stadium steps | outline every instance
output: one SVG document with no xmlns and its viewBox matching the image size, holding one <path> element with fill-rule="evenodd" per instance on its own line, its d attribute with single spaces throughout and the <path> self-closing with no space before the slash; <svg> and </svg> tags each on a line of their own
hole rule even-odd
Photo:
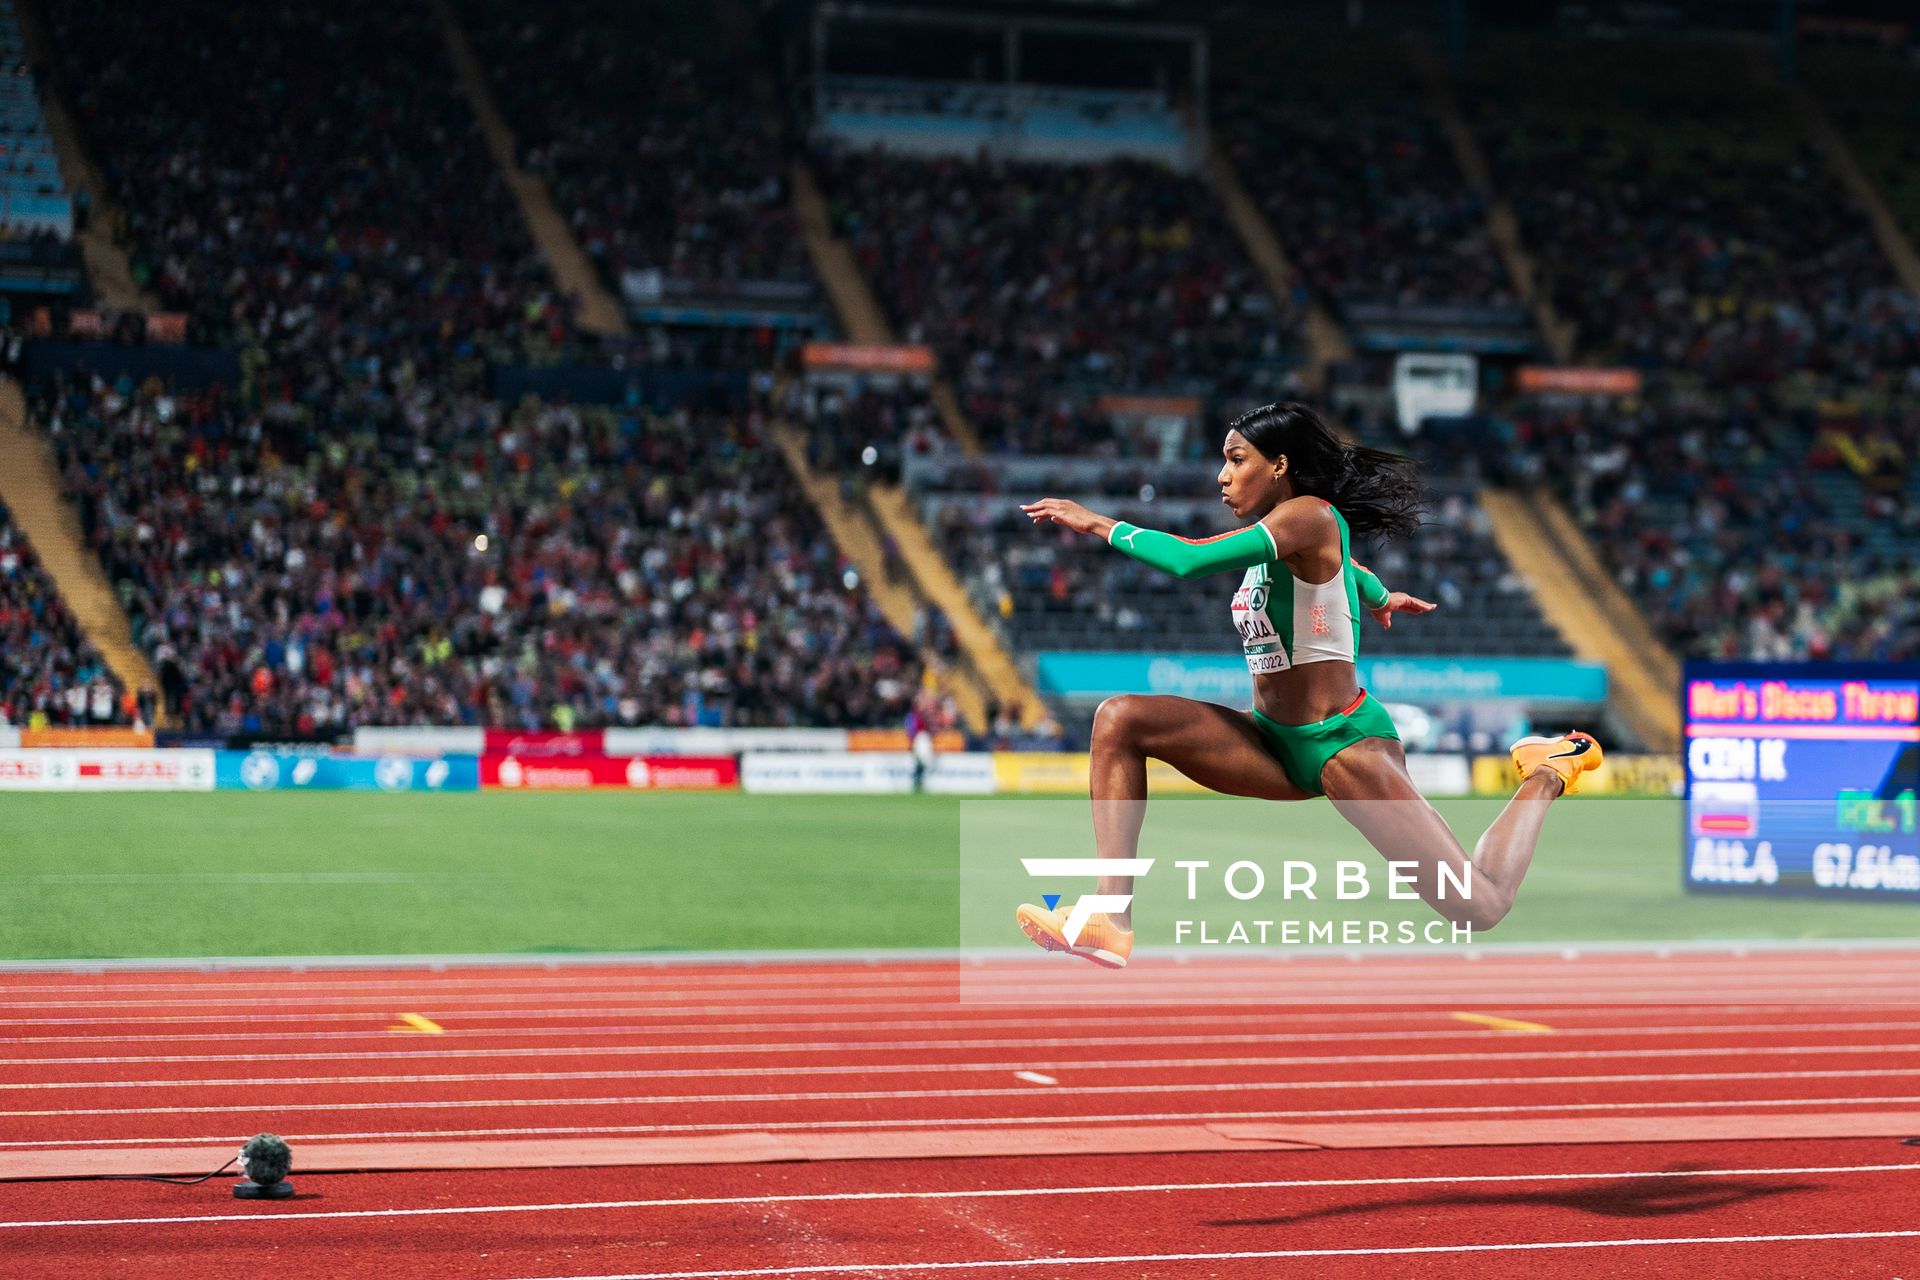
<svg viewBox="0 0 1920 1280">
<path fill-rule="evenodd" d="M 1801 86 L 1788 86 L 1787 96 L 1803 127 L 1827 160 L 1835 174 L 1867 213 L 1876 239 L 1905 289 L 1920 297 L 1920 255 L 1899 224 L 1885 198 L 1863 169 L 1849 144 L 1834 125 L 1821 104 Z M 1770 75 L 1771 64 L 1760 58 Z"/>
<path fill-rule="evenodd" d="M 924 597 L 947 616 L 959 645 L 994 700 L 1015 711 L 1022 726 L 1032 728 L 1047 715 L 1045 705 L 993 631 L 977 611 L 961 580 L 936 548 L 924 524 L 914 512 L 908 495 L 900 485 L 877 483 L 868 491 L 873 510 L 893 539 Z"/>
<path fill-rule="evenodd" d="M 41 74 L 42 110 L 69 193 L 87 192 L 92 204 L 87 227 L 75 234 L 97 303 L 115 311 L 154 314 L 164 309 L 156 296 L 136 283 L 129 259 L 118 241 L 118 232 L 126 226 L 126 211 L 110 196 L 110 190 L 50 72 L 59 63 L 37 5 L 29 2 L 15 7 L 22 42 L 30 62 Z"/>
<path fill-rule="evenodd" d="M 789 173 L 794 213 L 802 229 L 811 260 L 846 334 L 856 343 L 892 344 L 897 340 L 884 311 L 847 243 L 833 234 L 831 220 L 823 194 L 810 166 L 803 160 L 795 160 Z M 948 378 L 936 377 L 930 396 L 950 437 L 970 456 L 980 456 L 982 451 L 976 431 L 967 420 Z"/>
<path fill-rule="evenodd" d="M 1275 299 L 1289 298 L 1296 274 L 1270 224 L 1244 186 L 1226 155 L 1214 141 L 1208 148 L 1206 173 L 1233 227 L 1253 262 L 1262 272 Z M 1347 334 L 1322 301 L 1316 298 L 1309 302 L 1304 323 L 1309 355 L 1307 372 L 1308 385 L 1316 391 L 1324 390 L 1328 365 L 1353 359 L 1355 352 Z"/>
<path fill-rule="evenodd" d="M 516 140 L 493 96 L 487 75 L 448 0 L 428 0 L 442 31 L 457 77 L 479 123 L 483 137 L 523 215 L 527 228 L 562 293 L 578 299 L 580 329 L 599 336 L 620 336 L 630 332 L 625 315 L 617 299 L 607 290 L 568 224 L 558 210 L 543 180 L 518 165 Z"/>
<path fill-rule="evenodd" d="M 782 422 L 771 425 L 771 432 L 778 449 L 795 478 L 824 523 L 839 552 L 856 568 L 868 593 L 890 625 L 902 636 L 913 637 L 919 603 L 913 591 L 890 572 L 882 537 L 859 506 L 844 499 L 833 477 L 813 470 L 807 460 L 803 433 L 792 425 Z M 951 693 L 969 729 L 984 733 L 989 729 L 983 680 L 973 671 L 954 671 L 930 650 L 921 650 L 920 658 L 928 669 L 943 673 L 942 687 Z"/>
<path fill-rule="evenodd" d="M 868 490 L 870 509 L 905 561 L 921 597 L 946 615 L 978 687 L 974 696 L 987 697 L 1015 710 L 1022 726 L 1032 727 L 1046 715 L 1045 705 L 975 608 L 964 587 L 937 549 L 901 486 L 876 481 Z M 832 234 L 831 221 L 820 187 L 808 164 L 795 160 L 790 172 L 793 208 L 805 236 L 811 258 L 846 333 L 857 342 L 892 343 L 896 337 L 847 243 Z M 950 384 L 943 377 L 935 382 L 931 396 L 950 434 L 970 457 L 982 454 L 978 439 L 964 416 Z M 821 479 L 808 484 L 808 492 L 828 520 L 828 505 L 841 502 L 831 482 Z M 797 470 L 806 463 L 797 433 L 781 443 Z M 974 723 L 974 714 L 963 703 L 962 712 Z M 902 634 L 911 634 L 911 617 Z"/>
<path fill-rule="evenodd" d="M 1590 545 L 1557 501 L 1542 493 L 1524 496 L 1513 491 L 1487 490 L 1480 499 L 1491 520 L 1494 536 L 1508 560 L 1534 584 L 1540 609 L 1583 659 L 1604 663 L 1609 673 L 1609 706 L 1648 750 L 1671 753 L 1680 750 L 1679 664 L 1595 556 Z"/>
<path fill-rule="evenodd" d="M 1470 185 L 1487 196 L 1486 213 L 1488 231 L 1505 268 L 1526 301 L 1556 363 L 1566 364 L 1573 361 L 1578 324 L 1557 314 L 1545 289 L 1541 288 L 1536 263 L 1522 242 L 1517 218 L 1510 203 L 1497 191 L 1486 156 L 1460 109 L 1447 73 L 1429 45 L 1415 40 L 1407 45 L 1408 60 L 1425 85 L 1429 106 L 1448 137 L 1458 165 Z"/>
<path fill-rule="evenodd" d="M 132 641 L 128 620 L 93 551 L 87 547 L 80 523 L 65 497 L 58 469 L 46 438 L 29 423 L 25 395 L 18 381 L 0 378 L 0 496 L 60 593 L 79 628 L 127 690 L 159 689 L 159 683 L 145 656 Z M 163 705 L 156 710 L 159 727 L 171 727 Z"/>
</svg>

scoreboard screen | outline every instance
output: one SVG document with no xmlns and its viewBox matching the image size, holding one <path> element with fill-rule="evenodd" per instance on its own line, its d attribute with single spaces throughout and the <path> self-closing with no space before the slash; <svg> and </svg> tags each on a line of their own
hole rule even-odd
<svg viewBox="0 0 1920 1280">
<path fill-rule="evenodd" d="M 1687 663 L 1682 685 L 1686 792 L 1683 879 L 1688 889 L 1789 893 L 1920 901 L 1920 814 L 1916 814 L 1916 791 L 1920 791 L 1920 664 Z"/>
</svg>

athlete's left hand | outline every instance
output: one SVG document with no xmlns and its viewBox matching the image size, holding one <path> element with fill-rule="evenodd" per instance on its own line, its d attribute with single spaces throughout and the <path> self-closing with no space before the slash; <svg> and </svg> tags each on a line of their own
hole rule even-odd
<svg viewBox="0 0 1920 1280">
<path fill-rule="evenodd" d="M 1433 611 L 1438 605 L 1411 596 L 1404 592 L 1392 591 L 1382 607 L 1368 610 L 1383 627 L 1390 629 L 1392 622 L 1392 615 L 1396 612 L 1404 612 L 1417 615 Z"/>
</svg>

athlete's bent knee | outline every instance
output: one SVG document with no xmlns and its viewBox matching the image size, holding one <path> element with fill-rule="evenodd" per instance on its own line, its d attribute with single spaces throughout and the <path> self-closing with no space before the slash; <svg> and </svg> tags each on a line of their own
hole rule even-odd
<svg viewBox="0 0 1920 1280">
<path fill-rule="evenodd" d="M 1095 742 L 1106 741 L 1113 745 L 1136 743 L 1146 725 L 1145 700 L 1140 695 L 1124 694 L 1111 697 L 1099 704 L 1093 720 L 1092 735 Z"/>
</svg>

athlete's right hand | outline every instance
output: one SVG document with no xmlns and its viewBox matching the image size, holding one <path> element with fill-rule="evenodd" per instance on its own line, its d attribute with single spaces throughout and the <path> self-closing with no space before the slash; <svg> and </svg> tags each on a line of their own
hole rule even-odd
<svg viewBox="0 0 1920 1280">
<path fill-rule="evenodd" d="M 1032 503 L 1022 504 L 1021 510 L 1037 524 L 1052 523 L 1063 525 L 1077 533 L 1104 537 L 1116 522 L 1111 518 L 1093 513 L 1071 500 L 1045 498 Z"/>
<path fill-rule="evenodd" d="M 1438 608 L 1436 604 L 1411 596 L 1405 592 L 1393 591 L 1381 607 L 1368 610 L 1384 628 L 1390 629 L 1392 625 L 1392 615 L 1396 612 L 1404 612 L 1417 615 L 1430 612 Z"/>
</svg>

